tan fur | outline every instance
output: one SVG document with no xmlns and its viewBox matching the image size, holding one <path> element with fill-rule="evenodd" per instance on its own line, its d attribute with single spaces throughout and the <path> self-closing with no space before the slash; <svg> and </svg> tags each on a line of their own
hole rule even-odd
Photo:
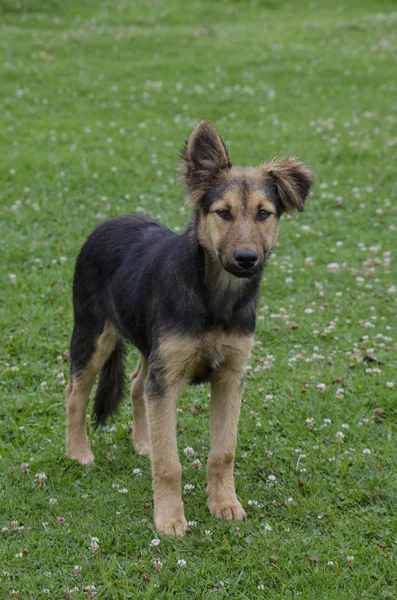
<svg viewBox="0 0 397 600">
<path fill-rule="evenodd" d="M 222 369 L 214 376 L 211 387 L 211 451 L 208 459 L 207 470 L 208 474 L 207 503 L 212 516 L 240 520 L 244 518 L 245 514 L 236 496 L 233 473 L 238 421 L 240 412 L 242 385 L 242 377 L 244 370 L 244 362 L 241 366 L 241 372 L 232 372 L 227 369 Z"/>
<path fill-rule="evenodd" d="M 133 423 L 133 431 L 132 440 L 136 451 L 140 454 L 148 454 L 150 451 L 150 445 L 145 404 L 144 393 L 144 386 L 148 370 L 148 360 L 141 354 L 139 360 L 136 370 L 131 374 L 131 389 L 130 393 L 132 405 Z"/>
<path fill-rule="evenodd" d="M 236 368 L 240 372 L 240 365 L 246 361 L 253 344 L 254 339 L 253 335 L 239 335 L 234 333 L 208 332 L 202 336 L 195 338 L 184 336 L 170 335 L 159 341 L 158 360 L 162 368 L 167 385 L 175 385 L 181 379 L 187 381 L 199 374 L 205 363 L 209 363 L 213 369 L 217 369 L 220 365 L 227 365 L 232 372 Z"/>
<path fill-rule="evenodd" d="M 66 387 L 67 415 L 67 457 L 76 459 L 83 464 L 91 464 L 94 460 L 94 456 L 90 448 L 86 430 L 86 414 L 90 393 L 95 381 L 96 376 L 114 349 L 118 336 L 117 332 L 114 326 L 107 323 L 97 341 L 96 348 L 86 369 L 81 373 L 72 376 Z"/>
<path fill-rule="evenodd" d="M 238 351 L 228 354 L 225 361 L 213 377 L 211 387 L 211 448 L 207 468 L 208 474 L 207 501 L 210 512 L 215 517 L 240 520 L 244 518 L 245 514 L 236 496 L 233 473 L 238 421 L 239 417 L 245 368 L 254 340 L 253 336 L 248 336 L 239 340 Z"/>
<path fill-rule="evenodd" d="M 150 436 L 154 501 L 154 518 L 157 531 L 174 536 L 182 536 L 187 527 L 181 495 L 181 475 L 182 471 L 177 452 L 176 435 L 176 405 L 183 388 L 183 380 L 168 386 L 165 394 L 160 398 L 147 396 L 148 421 Z"/>
</svg>

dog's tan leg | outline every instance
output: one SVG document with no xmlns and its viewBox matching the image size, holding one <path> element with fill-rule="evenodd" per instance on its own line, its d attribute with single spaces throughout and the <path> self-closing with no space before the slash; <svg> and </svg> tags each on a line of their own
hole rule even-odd
<svg viewBox="0 0 397 600">
<path fill-rule="evenodd" d="M 242 387 L 242 374 L 235 373 L 222 370 L 214 376 L 211 389 L 211 450 L 208 460 L 207 468 L 208 472 L 207 503 L 212 516 L 233 519 L 242 520 L 245 514 L 236 496 L 233 473 L 238 421 L 240 411 Z"/>
<path fill-rule="evenodd" d="M 80 373 L 72 375 L 66 387 L 67 415 L 67 455 L 69 458 L 76 459 L 83 464 L 91 464 L 94 460 L 94 456 L 91 450 L 87 435 L 86 426 L 86 413 L 90 397 L 90 393 L 95 381 L 96 376 L 103 366 L 114 349 L 117 338 L 117 334 L 113 326 L 109 324 L 105 326 L 103 331 L 96 342 L 96 348 L 84 370 Z"/>
<path fill-rule="evenodd" d="M 150 445 L 148 429 L 144 396 L 144 386 L 148 370 L 148 360 L 141 354 L 138 364 L 131 376 L 131 396 L 133 420 L 133 431 L 132 440 L 136 451 L 140 454 L 148 454 L 150 451 Z"/>
<path fill-rule="evenodd" d="M 182 471 L 177 452 L 176 433 L 176 404 L 183 387 L 183 382 L 171 385 L 156 381 L 154 386 L 149 373 L 145 391 L 146 395 L 151 452 L 154 498 L 154 518 L 157 531 L 172 536 L 183 536 L 187 526 L 181 494 L 181 475 Z"/>
<path fill-rule="evenodd" d="M 227 519 L 243 520 L 246 515 L 236 495 L 233 474 L 238 422 L 239 418 L 245 366 L 252 344 L 252 338 L 248 338 L 238 351 L 215 373 L 211 386 L 211 449 L 207 466 L 208 477 L 207 496 L 207 503 L 212 516 Z"/>
<path fill-rule="evenodd" d="M 86 413 L 90 397 L 90 392 L 95 381 L 95 373 L 78 376 L 71 376 L 66 389 L 67 411 L 67 457 L 78 460 L 82 464 L 92 464 L 94 460 L 94 456 L 91 450 L 86 429 Z"/>
</svg>

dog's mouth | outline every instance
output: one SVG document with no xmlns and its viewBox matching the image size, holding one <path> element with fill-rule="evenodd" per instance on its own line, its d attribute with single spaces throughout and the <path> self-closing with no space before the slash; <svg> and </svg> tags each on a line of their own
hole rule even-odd
<svg viewBox="0 0 397 600">
<path fill-rule="evenodd" d="M 260 273 L 262 269 L 262 264 L 263 263 L 259 262 L 252 267 L 248 268 L 244 268 L 233 262 L 226 261 L 222 260 L 222 264 L 225 270 L 233 275 L 238 278 L 250 278 Z"/>
</svg>

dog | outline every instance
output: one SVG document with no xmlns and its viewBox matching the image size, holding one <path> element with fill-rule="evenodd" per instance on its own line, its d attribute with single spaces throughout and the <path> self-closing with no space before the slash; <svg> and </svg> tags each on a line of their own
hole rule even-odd
<svg viewBox="0 0 397 600">
<path fill-rule="evenodd" d="M 95 229 L 83 245 L 76 262 L 73 285 L 74 325 L 70 351 L 71 371 L 66 390 L 67 408 L 67 456 L 89 465 L 94 459 L 86 433 L 86 414 L 90 393 L 99 372 L 100 376 L 94 401 L 94 413 L 97 424 L 104 424 L 108 416 L 116 412 L 123 394 L 126 341 L 130 341 L 140 352 L 139 364 L 131 377 L 131 393 L 133 420 L 133 443 L 137 452 L 151 456 L 154 499 L 154 519 L 157 532 L 182 537 L 187 527 L 181 493 L 181 466 L 178 458 L 176 435 L 176 408 L 178 399 L 186 385 L 209 381 L 211 385 L 210 420 L 211 446 L 207 467 L 207 503 L 212 517 L 242 520 L 246 515 L 236 495 L 233 475 L 237 432 L 246 363 L 254 342 L 255 317 L 262 274 L 279 232 L 279 219 L 284 212 L 303 211 L 313 180 L 310 170 L 295 158 L 287 157 L 255 167 L 233 166 L 227 148 L 213 125 L 205 119 L 195 127 L 181 151 L 181 180 L 193 212 L 186 231 L 178 236 L 153 219 L 134 214 L 109 219 Z"/>
</svg>

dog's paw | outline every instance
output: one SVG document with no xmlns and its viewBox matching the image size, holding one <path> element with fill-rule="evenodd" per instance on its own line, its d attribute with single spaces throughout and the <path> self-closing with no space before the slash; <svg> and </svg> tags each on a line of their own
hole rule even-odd
<svg viewBox="0 0 397 600">
<path fill-rule="evenodd" d="M 173 537 L 181 537 L 185 534 L 187 527 L 187 522 L 185 518 L 181 519 L 173 519 L 169 520 L 165 519 L 160 520 L 156 520 L 156 530 L 160 533 Z"/>
<path fill-rule="evenodd" d="M 141 455 L 150 455 L 150 443 L 148 439 L 134 439 L 133 437 L 133 444 L 136 452 Z"/>
<path fill-rule="evenodd" d="M 68 449 L 67 454 L 68 458 L 76 460 L 81 464 L 87 466 L 93 464 L 94 460 L 94 455 L 90 448 L 71 449 Z"/>
<path fill-rule="evenodd" d="M 187 528 L 187 522 L 184 515 L 183 508 L 182 510 L 161 511 L 155 516 L 155 526 L 157 531 L 166 535 L 173 537 L 181 537 L 184 535 Z"/>
<path fill-rule="evenodd" d="M 216 518 L 222 518 L 228 520 L 245 520 L 245 512 L 240 504 L 237 500 L 233 500 L 228 502 L 226 501 L 221 502 L 213 501 L 209 501 L 208 505 L 211 515 Z"/>
</svg>

